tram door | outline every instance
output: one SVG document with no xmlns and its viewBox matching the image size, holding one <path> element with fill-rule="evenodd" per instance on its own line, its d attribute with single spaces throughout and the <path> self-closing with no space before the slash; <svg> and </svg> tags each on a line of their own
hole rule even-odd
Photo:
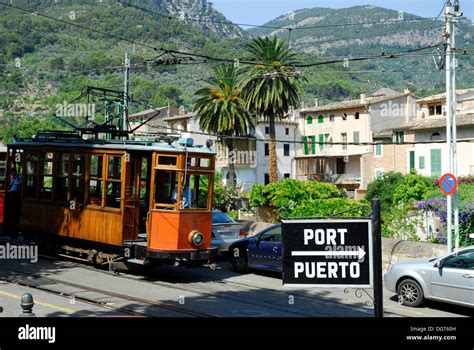
<svg viewBox="0 0 474 350">
<path fill-rule="evenodd" d="M 140 218 L 140 192 L 142 160 L 142 157 L 135 156 L 127 154 L 126 170 L 125 195 L 125 202 L 124 229 L 123 227 L 124 235 L 124 240 L 137 240 L 138 236 L 138 230 Z"/>
</svg>

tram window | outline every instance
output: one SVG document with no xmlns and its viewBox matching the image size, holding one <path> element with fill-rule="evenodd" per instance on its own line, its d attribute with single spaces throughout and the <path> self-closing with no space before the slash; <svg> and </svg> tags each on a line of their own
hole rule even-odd
<svg viewBox="0 0 474 350">
<path fill-rule="evenodd" d="M 91 155 L 90 162 L 90 170 L 89 189 L 88 204 L 97 205 L 102 205 L 102 197 L 103 179 L 103 175 L 102 171 L 103 167 L 103 155 Z"/>
<path fill-rule="evenodd" d="M 208 207 L 209 175 L 192 175 L 187 177 L 187 183 L 184 188 L 183 201 L 184 203 L 183 207 L 187 209 L 207 209 Z"/>
<path fill-rule="evenodd" d="M 34 153 L 29 153 L 26 158 L 26 177 L 25 196 L 29 198 L 36 198 L 37 194 L 36 193 L 38 177 L 37 167 L 38 163 L 38 154 Z"/>
<path fill-rule="evenodd" d="M 175 156 L 160 156 L 162 155 L 158 156 L 158 165 L 167 166 L 174 166 L 174 168 L 177 164 L 177 157 Z"/>
<path fill-rule="evenodd" d="M 188 157 L 187 160 L 187 166 L 191 167 L 202 168 L 210 168 L 211 164 L 210 159 L 208 158 L 192 157 Z"/>
<path fill-rule="evenodd" d="M 53 183 L 54 185 L 54 200 L 63 202 L 67 201 L 68 190 L 69 186 L 69 178 L 68 180 L 69 172 L 69 157 L 70 157 L 68 153 L 57 153 L 56 169 Z"/>
<path fill-rule="evenodd" d="M 77 204 L 83 203 L 84 197 L 84 188 L 85 158 L 85 154 L 73 154 L 72 158 L 73 160 L 73 165 L 72 170 L 73 168 L 72 179 L 72 187 L 71 198 L 75 200 Z"/>
<path fill-rule="evenodd" d="M 177 200 L 178 177 L 176 171 L 164 170 L 157 170 L 155 178 L 154 199 L 155 205 L 160 207 L 160 204 L 175 204 Z"/>
<path fill-rule="evenodd" d="M 0 182 L 4 182 L 6 179 L 6 161 L 0 161 Z"/>
<path fill-rule="evenodd" d="M 53 176 L 53 153 L 49 152 L 44 154 L 42 170 L 43 170 L 41 179 L 40 184 L 40 199 L 52 200 Z"/>
<path fill-rule="evenodd" d="M 122 157 L 120 156 L 108 156 L 108 179 L 115 179 L 120 180 L 121 178 L 121 165 Z"/>
<path fill-rule="evenodd" d="M 105 206 L 107 207 L 116 208 L 120 208 L 121 200 L 121 183 L 119 182 L 107 182 L 106 197 L 106 201 Z"/>
<path fill-rule="evenodd" d="M 141 167 L 141 173 L 140 194 L 140 200 L 142 201 L 146 201 L 147 197 L 148 171 L 148 159 L 144 157 L 142 158 Z"/>
</svg>

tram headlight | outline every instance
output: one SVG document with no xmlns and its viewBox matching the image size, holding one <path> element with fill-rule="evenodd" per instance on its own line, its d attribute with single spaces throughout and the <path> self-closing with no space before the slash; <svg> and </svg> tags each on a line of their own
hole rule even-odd
<svg viewBox="0 0 474 350">
<path fill-rule="evenodd" d="M 197 246 L 198 246 L 202 245 L 204 241 L 204 237 L 202 233 L 196 230 L 194 230 L 190 232 L 188 239 L 189 243 L 191 243 Z"/>
</svg>

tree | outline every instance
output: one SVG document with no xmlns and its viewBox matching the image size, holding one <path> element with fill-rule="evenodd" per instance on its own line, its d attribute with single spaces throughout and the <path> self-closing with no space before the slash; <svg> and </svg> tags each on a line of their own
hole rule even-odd
<svg viewBox="0 0 474 350">
<path fill-rule="evenodd" d="M 297 108 L 300 104 L 300 95 L 302 91 L 301 83 L 304 79 L 295 71 L 293 65 L 297 63 L 297 54 L 289 49 L 286 43 L 277 37 L 254 38 L 248 45 L 248 51 L 252 57 L 258 64 L 249 66 L 246 70 L 246 77 L 243 84 L 242 92 L 248 108 L 259 116 L 264 118 L 269 121 L 270 135 L 269 153 L 270 157 L 270 182 L 274 183 L 278 181 L 278 175 L 276 149 L 276 138 L 275 121 L 285 116 L 291 107 Z"/>
<path fill-rule="evenodd" d="M 204 88 L 199 90 L 195 93 L 198 98 L 195 103 L 194 108 L 195 112 L 199 115 L 199 122 L 201 129 L 209 133 L 217 134 L 222 136 L 229 153 L 229 175 L 230 187 L 235 187 L 234 175 L 235 173 L 235 165 L 233 159 L 234 141 L 233 137 L 247 135 L 250 130 L 254 128 L 254 122 L 252 117 L 246 108 L 246 104 L 241 95 L 241 91 L 239 84 L 240 72 L 231 64 L 227 65 L 220 65 L 214 69 L 214 76 L 210 78 L 209 82 L 211 87 Z"/>
</svg>

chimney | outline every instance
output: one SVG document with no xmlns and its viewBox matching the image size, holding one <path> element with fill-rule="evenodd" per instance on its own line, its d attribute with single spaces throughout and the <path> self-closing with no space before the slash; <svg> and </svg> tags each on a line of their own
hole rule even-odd
<svg viewBox="0 0 474 350">
<path fill-rule="evenodd" d="M 404 93 L 407 94 L 411 94 L 411 92 L 409 88 L 405 88 Z"/>
<path fill-rule="evenodd" d="M 362 104 L 366 104 L 367 102 L 366 98 L 366 94 L 362 93 L 361 95 L 360 93 L 360 103 Z"/>
<path fill-rule="evenodd" d="M 316 108 L 319 107 L 319 102 L 318 98 L 315 98 L 315 103 L 314 107 Z"/>
</svg>

